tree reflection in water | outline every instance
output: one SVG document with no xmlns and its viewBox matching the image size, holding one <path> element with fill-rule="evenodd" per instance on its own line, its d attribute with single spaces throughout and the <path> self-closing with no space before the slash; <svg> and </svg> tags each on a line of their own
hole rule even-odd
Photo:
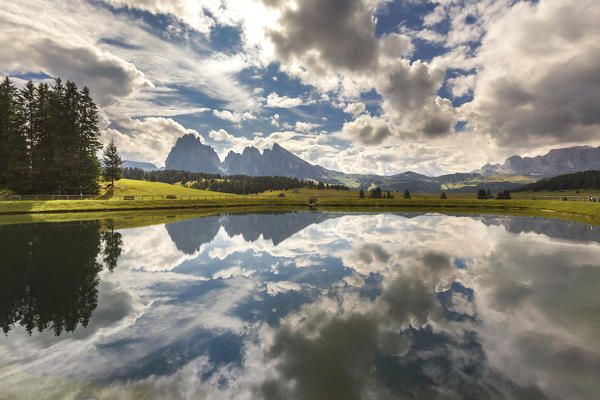
<svg viewBox="0 0 600 400">
<path fill-rule="evenodd" d="M 64 331 L 70 332 L 75 330 L 79 324 L 85 328 L 97 306 L 99 275 L 104 266 L 98 262 L 98 256 L 102 249 L 103 260 L 110 271 L 114 270 L 118 258 L 122 251 L 122 239 L 119 233 L 99 231 L 101 226 L 98 221 L 88 222 L 4 226 L 0 227 L 0 242 L 3 248 L 0 266 L 0 325 L 6 335 L 16 323 L 24 326 L 30 335 L 36 328 L 39 332 L 49 328 L 58 336 Z"/>
</svg>

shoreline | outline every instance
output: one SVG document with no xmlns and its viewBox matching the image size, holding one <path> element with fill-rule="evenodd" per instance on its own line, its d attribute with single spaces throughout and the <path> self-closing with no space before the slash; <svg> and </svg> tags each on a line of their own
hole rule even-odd
<svg viewBox="0 0 600 400">
<path fill-rule="evenodd" d="M 572 202 L 548 200 L 487 200 L 455 199 L 449 200 L 427 199 L 323 199 L 314 207 L 308 207 L 308 200 L 300 199 L 234 199 L 224 200 L 164 200 L 158 201 L 146 200 L 136 201 L 101 200 L 35 201 L 4 201 L 0 203 L 0 224 L 11 223 L 10 220 L 41 221 L 52 215 L 60 216 L 53 219 L 62 220 L 77 220 L 78 216 L 86 214 L 86 219 L 95 219 L 116 217 L 123 218 L 133 218 L 139 215 L 156 215 L 168 212 L 193 216 L 199 216 L 226 212 L 230 209 L 233 213 L 259 211 L 300 211 L 304 210 L 329 211 L 391 211 L 492 214 L 524 215 L 566 219 L 590 224 L 600 225 L 600 203 Z"/>
</svg>

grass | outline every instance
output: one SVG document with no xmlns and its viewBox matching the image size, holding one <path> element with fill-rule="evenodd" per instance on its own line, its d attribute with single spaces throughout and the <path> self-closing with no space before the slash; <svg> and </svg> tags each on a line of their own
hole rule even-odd
<svg viewBox="0 0 600 400">
<path fill-rule="evenodd" d="M 138 196 L 162 196 L 166 195 L 185 196 L 201 196 L 211 198 L 235 197 L 237 195 L 226 193 L 215 192 L 204 190 L 195 189 L 176 184 L 125 179 L 121 179 L 115 183 L 115 188 L 111 191 L 107 189 L 108 183 L 104 182 L 101 183 L 101 195 L 105 197 L 114 196 L 117 198 L 120 196 L 127 196 L 131 195 Z"/>
<path fill-rule="evenodd" d="M 104 215 L 122 218 L 136 215 L 140 217 L 147 216 L 151 219 L 164 218 L 169 215 L 199 216 L 217 212 L 240 212 L 244 210 L 269 208 L 274 209 L 305 209 L 309 199 L 318 198 L 318 208 L 357 211 L 398 210 L 415 212 L 472 213 L 494 213 L 557 217 L 592 223 L 600 224 L 600 203 L 547 200 L 530 200 L 525 197 L 531 193 L 515 193 L 512 200 L 477 200 L 475 194 L 465 193 L 447 193 L 448 200 L 439 200 L 439 194 L 413 194 L 411 199 L 403 199 L 402 193 L 393 193 L 395 199 L 359 199 L 357 191 L 303 189 L 295 189 L 284 191 L 270 191 L 255 195 L 246 196 L 213 192 L 154 182 L 120 180 L 114 191 L 115 196 L 132 195 L 161 195 L 170 194 L 179 196 L 178 200 L 120 200 L 116 199 L 90 200 L 18 201 L 0 201 L 0 214 L 28 214 L 32 215 L 66 213 L 72 214 L 62 217 L 52 216 L 53 220 L 71 220 L 82 217 L 93 219 L 101 219 Z M 23 219 L 13 215 L 0 217 L 0 224 Z M 46 221 L 51 217 L 37 217 L 30 220 Z M 187 195 L 200 197 L 192 200 L 179 198 Z M 569 195 L 562 191 L 559 195 Z"/>
</svg>

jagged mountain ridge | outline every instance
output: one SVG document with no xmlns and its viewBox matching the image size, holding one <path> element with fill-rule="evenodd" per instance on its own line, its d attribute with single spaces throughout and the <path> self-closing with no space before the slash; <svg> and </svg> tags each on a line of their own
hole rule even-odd
<svg viewBox="0 0 600 400">
<path fill-rule="evenodd" d="M 222 162 L 212 147 L 201 143 L 200 139 L 190 134 L 179 138 L 166 159 L 166 169 L 174 169 L 231 175 L 236 174 L 255 176 L 267 176 L 276 175 L 294 177 L 304 180 L 308 179 L 331 184 L 343 184 L 354 189 L 368 189 L 378 186 L 385 190 L 433 193 L 442 191 L 455 192 L 472 192 L 481 187 L 494 191 L 511 190 L 536 180 L 542 177 L 588 169 L 600 169 L 600 147 L 596 148 L 585 146 L 551 150 L 548 154 L 531 158 L 527 157 L 513 156 L 507 159 L 504 164 L 485 165 L 479 170 L 468 173 L 457 173 L 431 177 L 410 171 L 388 176 L 372 174 L 348 174 L 309 163 L 277 144 L 271 149 L 265 149 L 262 153 L 254 147 L 247 147 L 241 154 L 230 151 Z"/>
<path fill-rule="evenodd" d="M 145 171 L 154 171 L 159 169 L 153 163 L 137 161 L 129 160 L 124 160 L 122 166 L 124 168 L 136 168 L 141 169 Z"/>
<path fill-rule="evenodd" d="M 546 154 L 533 157 L 523 157 L 516 155 L 507 158 L 503 164 L 486 164 L 479 170 L 473 172 L 481 174 L 485 176 L 491 176 L 503 174 L 515 174 L 539 177 L 549 177 L 564 174 L 589 170 L 600 170 L 600 147 L 584 146 L 575 146 L 575 147 L 552 149 Z"/>
</svg>

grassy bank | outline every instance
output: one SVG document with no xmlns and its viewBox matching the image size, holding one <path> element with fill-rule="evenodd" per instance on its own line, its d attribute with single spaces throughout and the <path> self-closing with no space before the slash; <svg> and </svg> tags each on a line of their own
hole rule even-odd
<svg viewBox="0 0 600 400">
<path fill-rule="evenodd" d="M 53 220 L 74 220 L 83 216 L 87 219 L 102 219 L 106 216 L 121 214 L 120 220 L 127 216 L 142 216 L 146 215 L 150 218 L 166 218 L 164 214 L 190 216 L 201 216 L 210 213 L 221 212 L 225 209 L 237 212 L 259 209 L 306 209 L 309 199 L 314 198 L 318 199 L 318 207 L 324 209 L 351 210 L 396 210 L 413 212 L 480 213 L 493 213 L 556 217 L 600 224 L 600 203 L 521 199 L 517 196 L 512 200 L 477 200 L 473 194 L 448 194 L 448 200 L 441 200 L 437 194 L 413 194 L 411 199 L 403 199 L 401 193 L 393 193 L 395 199 L 359 199 L 357 191 L 302 189 L 282 191 L 270 191 L 256 195 L 245 196 L 212 192 L 155 182 L 120 180 L 114 191 L 114 196 L 131 195 L 136 196 L 136 200 L 120 200 L 106 195 L 100 200 L 0 201 L 0 224 L 23 219 L 16 215 L 37 215 L 36 220 L 45 220 L 38 215 L 50 214 L 63 214 L 62 218 L 53 216 Z M 178 200 L 139 200 L 141 195 L 168 195 L 178 195 Z M 181 196 L 199 196 L 191 200 L 180 200 Z M 156 212 L 164 215 L 157 217 Z"/>
<path fill-rule="evenodd" d="M 543 215 L 572 219 L 576 217 L 580 220 L 593 223 L 600 223 L 600 203 L 535 200 L 515 200 L 437 199 L 369 199 L 324 197 L 319 200 L 318 207 L 330 209 L 371 209 L 387 210 L 396 209 L 409 211 L 454 212 L 494 213 L 515 212 L 524 215 Z M 0 203 L 0 214 L 90 213 L 100 214 L 110 212 L 133 214 L 148 211 L 173 210 L 179 214 L 183 210 L 190 210 L 197 213 L 212 209 L 256 208 L 261 207 L 307 209 L 307 200 L 302 198 L 257 198 L 236 196 L 211 200 L 140 200 L 128 201 L 106 200 L 34 201 L 7 201 Z M 5 219 L 7 215 L 0 218 Z"/>
</svg>

